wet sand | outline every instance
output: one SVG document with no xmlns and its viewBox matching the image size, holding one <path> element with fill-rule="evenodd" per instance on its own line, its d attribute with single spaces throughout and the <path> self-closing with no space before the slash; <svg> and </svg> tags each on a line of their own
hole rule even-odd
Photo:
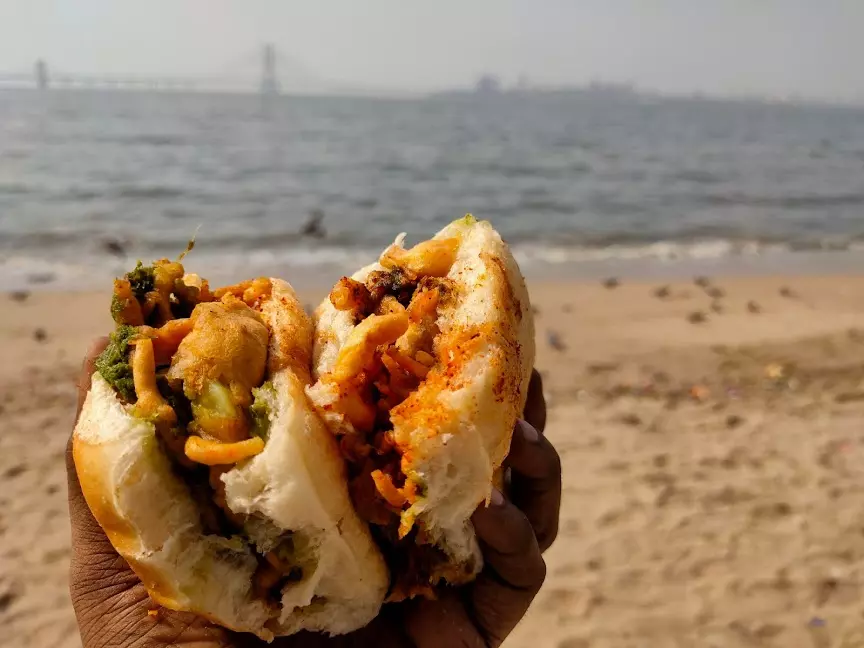
<svg viewBox="0 0 864 648">
<path fill-rule="evenodd" d="M 564 470 L 564 497 L 559 540 L 547 554 L 549 577 L 532 610 L 508 642 L 509 646 L 570 648 L 644 646 L 864 646 L 861 597 L 864 553 L 864 277 L 757 278 L 661 283 L 542 282 L 530 286 L 537 319 L 538 366 L 545 378 L 550 411 L 547 432 L 561 453 Z M 0 345 L 4 357 L 0 377 L 0 646 L 79 646 L 67 591 L 68 531 L 63 454 L 74 414 L 74 382 L 86 344 L 110 327 L 105 294 L 34 294 L 24 299 L 1 294 Z"/>
</svg>

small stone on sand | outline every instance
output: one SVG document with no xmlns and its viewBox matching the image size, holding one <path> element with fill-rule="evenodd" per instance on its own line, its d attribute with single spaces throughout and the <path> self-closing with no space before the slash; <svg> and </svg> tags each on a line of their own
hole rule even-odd
<svg viewBox="0 0 864 648">
<path fill-rule="evenodd" d="M 620 282 L 618 278 L 614 277 L 604 279 L 603 286 L 608 289 L 614 289 L 620 286 Z"/>
<path fill-rule="evenodd" d="M 33 332 L 33 339 L 38 342 L 46 342 L 48 335 L 44 328 L 38 327 Z"/>
<path fill-rule="evenodd" d="M 687 317 L 688 322 L 695 324 L 699 324 L 707 322 L 707 315 L 700 311 L 695 311 L 690 313 Z"/>
<path fill-rule="evenodd" d="M 747 303 L 747 307 L 748 311 L 752 314 L 760 314 L 762 311 L 762 307 L 756 302 L 751 300 Z"/>
<path fill-rule="evenodd" d="M 56 275 L 52 272 L 46 272 L 42 273 L 34 273 L 27 275 L 27 282 L 30 284 L 47 284 L 52 282 L 56 279 Z"/>
<path fill-rule="evenodd" d="M 860 402 L 864 401 L 864 392 L 860 391 L 854 392 L 844 392 L 840 393 L 835 396 L 835 402 L 840 403 Z"/>
<path fill-rule="evenodd" d="M 14 592 L 10 591 L 7 591 L 0 594 L 0 612 L 5 611 L 15 600 L 17 598 Z"/>
<path fill-rule="evenodd" d="M 740 426 L 744 421 L 743 417 L 733 414 L 729 414 L 726 418 L 725 424 L 728 429 L 734 429 Z"/>
<path fill-rule="evenodd" d="M 653 295 L 660 299 L 664 299 L 670 296 L 671 291 L 669 286 L 663 286 L 654 290 Z"/>
<path fill-rule="evenodd" d="M 562 352 L 566 350 L 567 346 L 560 335 L 560 334 L 555 331 L 551 330 L 547 330 L 546 335 L 548 344 L 557 351 Z"/>
<path fill-rule="evenodd" d="M 711 281 L 708 277 L 702 276 L 697 276 L 694 280 L 694 284 L 700 287 L 705 288 L 709 287 L 711 285 Z"/>
<path fill-rule="evenodd" d="M 630 426 L 638 426 L 642 424 L 641 418 L 637 415 L 632 413 L 628 413 L 621 416 L 619 420 L 623 423 Z"/>
<path fill-rule="evenodd" d="M 701 402 L 705 400 L 710 397 L 710 390 L 707 386 L 701 385 L 693 385 L 690 390 L 690 395 L 693 399 Z"/>
<path fill-rule="evenodd" d="M 23 302 L 27 300 L 30 296 L 30 291 L 24 290 L 17 290 L 19 291 L 14 291 L 9 294 L 10 300 L 17 302 Z"/>
<path fill-rule="evenodd" d="M 27 471 L 27 467 L 22 464 L 15 464 L 6 470 L 1 476 L 5 479 L 11 479 L 17 477 Z"/>
<path fill-rule="evenodd" d="M 592 363 L 587 366 L 588 373 L 594 375 L 612 372 L 618 370 L 621 366 L 617 363 L 608 363 L 602 362 L 600 363 Z"/>
</svg>

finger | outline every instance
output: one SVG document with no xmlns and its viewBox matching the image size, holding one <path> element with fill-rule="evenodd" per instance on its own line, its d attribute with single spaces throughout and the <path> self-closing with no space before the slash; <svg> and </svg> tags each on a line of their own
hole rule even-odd
<svg viewBox="0 0 864 648">
<path fill-rule="evenodd" d="M 545 429 L 546 423 L 546 408 L 545 397 L 543 391 L 542 378 L 537 370 L 534 368 L 530 379 L 527 398 L 524 413 L 524 418 L 536 429 L 542 433 Z"/>
<path fill-rule="evenodd" d="M 90 388 L 92 375 L 95 370 L 95 363 L 97 358 L 108 345 L 109 338 L 105 337 L 101 337 L 93 341 L 89 348 L 82 364 L 82 368 L 77 382 L 78 394 L 76 415 L 75 417 L 76 423 L 81 411 L 87 394 Z"/>
<path fill-rule="evenodd" d="M 558 530 L 562 488 L 560 458 L 551 442 L 525 421 L 517 421 L 512 438 L 507 464 L 510 468 L 510 488 L 508 492 L 512 501 L 526 516 L 535 532 L 541 551 L 548 549 L 557 537 Z"/>
<path fill-rule="evenodd" d="M 524 514 L 514 505 L 506 501 L 500 492 L 494 490 L 491 505 L 477 510 L 472 519 L 482 549 L 485 563 L 483 570 L 471 588 L 471 607 L 475 621 L 489 646 L 499 646 L 524 615 L 545 579 L 546 569 L 532 526 Z"/>
<path fill-rule="evenodd" d="M 415 648 L 438 648 L 442 646 L 452 646 L 462 648 L 489 648 L 485 638 L 475 621 L 471 616 L 456 591 L 448 590 L 442 594 L 438 600 L 432 601 L 423 600 L 412 603 L 409 607 L 410 612 L 405 616 L 405 630 Z"/>
<path fill-rule="evenodd" d="M 407 604 L 399 605 L 386 605 L 382 607 L 377 617 L 365 627 L 346 635 L 333 636 L 316 633 L 306 632 L 282 639 L 278 639 L 270 648 L 357 648 L 367 646 L 375 646 L 375 648 L 416 648 L 405 630 L 407 611 Z"/>
</svg>

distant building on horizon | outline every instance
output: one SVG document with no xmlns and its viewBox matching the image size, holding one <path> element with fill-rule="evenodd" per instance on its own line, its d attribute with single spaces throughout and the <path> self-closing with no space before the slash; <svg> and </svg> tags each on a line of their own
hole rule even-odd
<svg viewBox="0 0 864 648">
<path fill-rule="evenodd" d="M 637 94 L 636 87 L 631 83 L 616 83 L 593 80 L 587 88 L 590 93 L 601 94 L 612 97 L 629 97 Z"/>
<path fill-rule="evenodd" d="M 39 59 L 35 64 L 34 69 L 35 70 L 36 84 L 37 88 L 41 90 L 46 90 L 49 86 L 49 76 L 47 64 L 43 59 Z"/>
<path fill-rule="evenodd" d="M 497 94 L 501 92 L 501 81 L 496 75 L 488 74 L 483 74 L 478 80 L 475 86 L 475 91 L 479 94 Z"/>
</svg>

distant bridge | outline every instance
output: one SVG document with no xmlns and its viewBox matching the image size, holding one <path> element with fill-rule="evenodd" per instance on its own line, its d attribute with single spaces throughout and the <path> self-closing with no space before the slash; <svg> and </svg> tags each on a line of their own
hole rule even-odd
<svg viewBox="0 0 864 648">
<path fill-rule="evenodd" d="M 155 76 L 124 74 L 86 74 L 61 72 L 50 69 L 48 63 L 41 59 L 28 71 L 0 71 L 0 87 L 31 88 L 45 90 L 57 88 L 68 89 L 98 89 L 191 92 L 221 90 L 249 92 L 256 91 L 266 95 L 278 95 L 282 88 L 300 92 L 326 88 L 326 84 L 314 79 L 294 61 L 278 55 L 275 47 L 271 44 L 265 44 L 257 56 L 259 67 L 258 73 L 205 77 L 181 77 L 165 75 Z M 280 80 L 278 66 L 280 60 L 293 78 L 287 83 Z"/>
<path fill-rule="evenodd" d="M 62 74 L 41 78 L 36 74 L 13 73 L 0 73 L 0 86 L 15 87 L 30 87 L 44 90 L 58 88 L 103 89 L 154 90 L 195 90 L 214 85 L 227 85 L 225 80 L 205 80 L 201 78 L 155 77 L 124 75 L 112 75 Z"/>
</svg>

